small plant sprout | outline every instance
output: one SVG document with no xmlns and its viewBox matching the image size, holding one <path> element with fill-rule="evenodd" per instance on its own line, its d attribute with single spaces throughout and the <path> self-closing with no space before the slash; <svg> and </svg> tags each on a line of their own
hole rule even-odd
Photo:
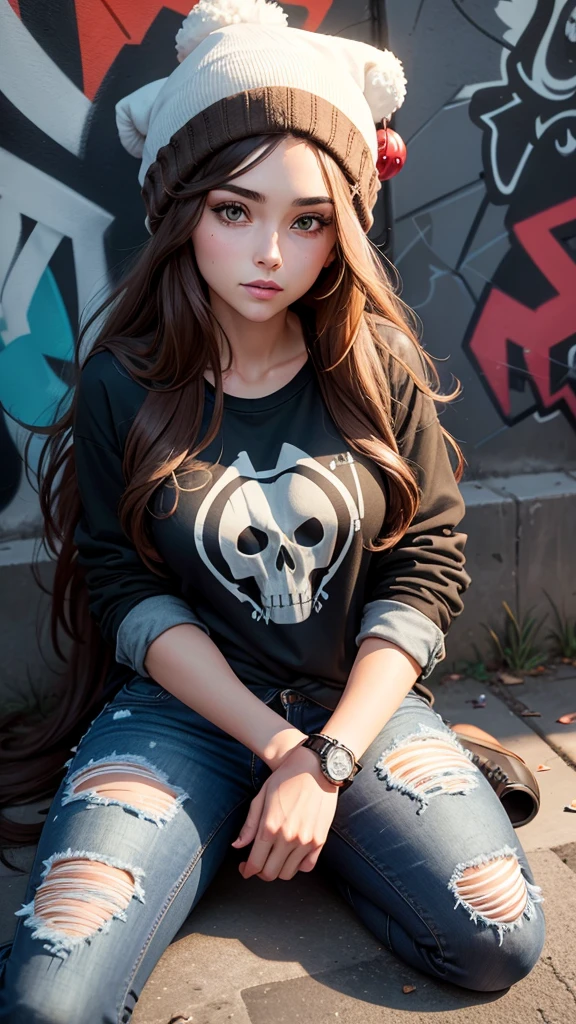
<svg viewBox="0 0 576 1024">
<path fill-rule="evenodd" d="M 545 595 L 552 607 L 557 625 L 557 629 L 550 629 L 547 635 L 547 639 L 552 640 L 554 645 L 553 654 L 561 658 L 572 662 L 576 661 L 576 620 L 571 621 L 565 616 L 561 615 L 556 604 L 546 590 L 542 589 Z"/>
<path fill-rule="evenodd" d="M 547 616 L 537 619 L 530 615 L 531 608 L 519 621 L 506 601 L 501 601 L 508 617 L 505 626 L 504 639 L 500 638 L 495 630 L 483 623 L 493 642 L 496 653 L 501 662 L 502 666 L 517 672 L 528 672 L 545 663 L 547 659 L 547 653 L 536 645 L 536 638 Z"/>
</svg>

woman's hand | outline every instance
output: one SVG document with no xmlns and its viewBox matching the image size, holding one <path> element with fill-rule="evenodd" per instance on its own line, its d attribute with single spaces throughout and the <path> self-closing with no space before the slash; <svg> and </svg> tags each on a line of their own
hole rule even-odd
<svg viewBox="0 0 576 1024">
<path fill-rule="evenodd" d="M 247 818 L 238 838 L 232 845 L 237 849 L 255 840 L 248 860 L 240 864 L 239 869 L 245 879 L 255 874 L 263 880 L 271 881 L 277 878 L 289 880 L 299 871 L 311 871 L 316 864 L 335 814 L 339 787 L 332 784 L 323 774 L 318 757 L 312 750 L 298 746 L 288 753 L 280 765 L 264 783 L 256 797 L 252 800 Z"/>
</svg>

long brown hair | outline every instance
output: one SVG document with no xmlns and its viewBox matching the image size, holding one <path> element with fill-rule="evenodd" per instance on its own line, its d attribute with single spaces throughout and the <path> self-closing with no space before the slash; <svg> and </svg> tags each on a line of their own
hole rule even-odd
<svg viewBox="0 0 576 1024">
<path fill-rule="evenodd" d="M 242 139 L 209 158 L 185 183 L 164 167 L 163 189 L 173 200 L 158 213 L 152 192 L 144 190 L 154 234 L 142 247 L 125 276 L 81 327 L 76 341 L 73 372 L 76 384 L 85 361 L 98 351 L 109 349 L 134 379 L 149 390 L 130 430 L 122 459 L 126 488 L 119 507 L 120 523 L 144 562 L 162 576 L 162 561 L 153 544 L 146 522 L 147 505 L 156 488 L 166 477 L 208 464 L 196 457 L 219 433 L 223 408 L 219 339 L 223 336 L 209 303 L 207 288 L 197 268 L 190 234 L 202 214 L 207 193 L 249 169 L 236 170 L 243 160 L 262 147 L 248 166 L 259 164 L 287 135 L 280 134 Z M 418 509 L 419 491 L 414 473 L 400 455 L 394 435 L 387 358 L 396 358 L 424 393 L 444 404 L 459 396 L 460 384 L 450 395 L 438 395 L 439 377 L 431 358 L 420 346 L 415 315 L 395 292 L 381 254 L 366 236 L 355 213 L 349 185 L 341 169 L 323 149 L 315 147 L 326 186 L 335 203 L 336 260 L 320 274 L 311 291 L 295 305 L 315 322 L 310 353 L 326 406 L 348 444 L 384 469 L 389 489 L 385 535 L 368 544 L 369 550 L 383 550 L 397 544 Z M 18 724 L 18 716 L 5 716 L 0 758 L 5 777 L 3 804 L 12 804 L 55 792 L 70 748 L 103 704 L 102 690 L 115 655 L 89 614 L 86 586 L 73 538 L 82 509 L 74 467 L 73 428 L 76 394 L 49 428 L 27 427 L 47 436 L 38 463 L 39 499 L 44 521 L 44 545 L 56 561 L 52 593 L 50 631 L 52 647 L 65 664 L 65 686 L 61 702 L 48 720 L 10 739 L 10 727 Z M 413 342 L 430 370 L 430 379 L 422 379 L 387 346 L 384 334 L 378 331 L 378 318 L 397 328 Z M 14 824 L 0 818 L 0 841 L 9 846 L 36 840 L 40 827 Z M 204 373 L 210 367 L 215 379 L 215 406 L 209 428 L 199 442 L 204 402 Z M 456 479 L 461 479 L 464 462 L 459 446 L 441 427 L 457 456 Z M 80 356 L 96 323 L 95 339 L 84 359 Z M 60 630 L 69 638 L 68 651 L 62 651 Z"/>
</svg>

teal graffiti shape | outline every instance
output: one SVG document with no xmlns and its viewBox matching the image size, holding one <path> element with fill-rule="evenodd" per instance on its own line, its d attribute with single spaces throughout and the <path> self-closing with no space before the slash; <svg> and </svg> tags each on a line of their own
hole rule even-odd
<svg viewBox="0 0 576 1024">
<path fill-rule="evenodd" d="M 57 404 L 69 389 L 67 385 L 55 374 L 46 358 L 50 356 L 63 361 L 73 360 L 74 338 L 66 308 L 52 272 L 47 268 L 41 278 L 29 306 L 28 317 L 30 332 L 15 339 L 7 345 L 0 345 L 0 403 L 8 413 L 28 424 L 42 426 L 48 425 L 54 421 Z"/>
</svg>

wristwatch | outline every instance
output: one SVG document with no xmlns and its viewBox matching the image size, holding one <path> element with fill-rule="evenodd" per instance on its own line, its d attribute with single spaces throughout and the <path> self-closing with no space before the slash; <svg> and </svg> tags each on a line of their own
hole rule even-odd
<svg viewBox="0 0 576 1024">
<path fill-rule="evenodd" d="M 336 740 L 322 733 L 312 733 L 301 745 L 305 747 L 311 749 L 319 755 L 320 759 L 322 772 L 330 782 L 342 789 L 346 789 L 352 782 L 354 778 L 362 768 L 362 764 L 357 763 L 351 750 Z"/>
</svg>

